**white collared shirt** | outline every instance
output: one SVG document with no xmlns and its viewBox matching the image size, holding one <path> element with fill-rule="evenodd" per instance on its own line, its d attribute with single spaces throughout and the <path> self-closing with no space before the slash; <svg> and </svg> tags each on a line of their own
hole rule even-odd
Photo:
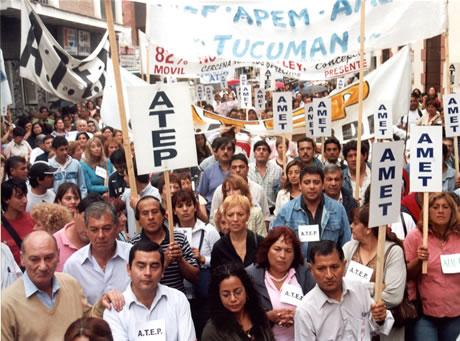
<svg viewBox="0 0 460 341">
<path fill-rule="evenodd" d="M 369 293 L 367 286 L 363 283 L 343 280 L 342 288 L 343 290 L 342 297 L 340 302 L 330 298 L 317 285 L 303 297 L 301 304 L 297 308 L 295 316 L 295 340 L 342 340 L 346 341 L 371 340 L 371 332 L 387 335 L 389 334 L 395 320 L 388 310 L 384 325 L 379 325 L 373 320 L 370 312 L 373 301 Z"/>
<path fill-rule="evenodd" d="M 158 285 L 154 299 L 149 308 L 138 301 L 132 290 L 130 284 L 124 292 L 125 304 L 121 311 L 117 312 L 113 309 L 104 311 L 103 319 L 109 324 L 115 341 L 137 340 L 140 325 L 144 324 L 149 321 L 160 320 L 164 320 L 166 329 L 165 341 L 191 341 L 196 340 L 194 326 L 191 317 L 190 306 L 184 294 L 178 290 L 159 284 Z"/>
<path fill-rule="evenodd" d="M 108 263 L 103 271 L 91 253 L 90 243 L 77 251 L 68 258 L 64 265 L 63 272 L 67 273 L 74 277 L 81 285 L 89 303 L 94 305 L 101 296 L 108 291 L 114 289 L 120 291 L 124 291 L 128 285 L 130 281 L 127 271 L 127 265 L 129 258 L 129 253 L 132 246 L 131 244 L 117 240 L 115 253 Z"/>
</svg>

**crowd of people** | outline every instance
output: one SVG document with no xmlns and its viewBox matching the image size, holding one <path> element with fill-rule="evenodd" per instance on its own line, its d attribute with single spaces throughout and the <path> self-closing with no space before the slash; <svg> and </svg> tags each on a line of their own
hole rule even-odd
<svg viewBox="0 0 460 341">
<path fill-rule="evenodd" d="M 36 113 L 2 121 L 1 178 L 1 234 L 2 340 L 133 340 L 154 339 L 171 341 L 366 340 L 456 340 L 460 333 L 460 275 L 458 261 L 460 250 L 460 177 L 456 174 L 452 138 L 443 139 L 443 192 L 429 194 L 428 246 L 424 247 L 422 235 L 423 217 L 422 194 L 410 192 L 409 162 L 408 157 L 402 173 L 401 212 L 396 222 L 387 227 L 381 300 L 374 301 L 378 238 L 377 229 L 369 226 L 369 205 L 372 143 L 363 140 L 359 159 L 357 140 L 343 143 L 333 136 L 326 139 L 321 147 L 311 137 L 299 136 L 292 138 L 252 136 L 248 148 L 238 143 L 234 127 L 223 127 L 211 134 L 199 132 L 195 135 L 198 166 L 170 172 L 168 189 L 163 174 L 138 174 L 134 155 L 134 172 L 137 194 L 130 192 L 122 132 L 103 125 L 99 115 L 100 100 L 50 111 L 45 105 Z M 408 139 L 413 125 L 443 125 L 443 110 L 435 90 L 431 88 L 426 95 L 415 89 L 411 97 L 409 112 L 401 117 L 399 128 Z M 228 117 L 244 119 L 230 93 L 225 93 L 206 108 Z M 297 93 L 293 98 L 294 108 L 310 98 Z M 422 264 L 428 261 L 428 272 L 422 275 Z M 169 211 L 166 204 L 168 196 L 173 200 Z M 254 111 L 247 119 L 260 119 Z"/>
</svg>

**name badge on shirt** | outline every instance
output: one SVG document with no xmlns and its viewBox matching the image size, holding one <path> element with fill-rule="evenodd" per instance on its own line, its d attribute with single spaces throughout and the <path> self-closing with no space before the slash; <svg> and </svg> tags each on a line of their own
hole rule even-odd
<svg viewBox="0 0 460 341">
<path fill-rule="evenodd" d="M 290 284 L 284 284 L 281 289 L 280 300 L 280 302 L 292 305 L 297 306 L 301 303 L 303 296 L 302 290 L 298 287 Z"/>
<path fill-rule="evenodd" d="M 190 227 L 175 227 L 175 229 L 185 234 L 187 240 L 190 245 L 192 244 L 192 228 Z"/>
<path fill-rule="evenodd" d="M 445 274 L 453 274 L 460 273 L 460 253 L 455 253 L 457 254 L 441 255 L 440 256 L 442 271 Z"/>
<path fill-rule="evenodd" d="M 350 261 L 346 273 L 345 278 L 350 279 L 348 280 L 358 281 L 366 283 L 370 282 L 372 275 L 374 270 L 371 268 L 354 261 Z"/>
<path fill-rule="evenodd" d="M 137 332 L 136 330 L 137 339 L 135 340 L 142 341 L 166 341 L 166 337 L 165 320 L 160 318 L 159 320 L 155 320 L 147 321 L 136 326 Z"/>
<path fill-rule="evenodd" d="M 95 173 L 98 176 L 104 178 L 102 179 L 106 179 L 107 177 L 107 173 L 106 169 L 102 168 L 103 167 L 96 166 Z"/>
<path fill-rule="evenodd" d="M 311 242 L 318 241 L 320 240 L 319 229 L 319 225 L 300 225 L 298 226 L 298 230 L 299 240 L 302 242 Z"/>
</svg>

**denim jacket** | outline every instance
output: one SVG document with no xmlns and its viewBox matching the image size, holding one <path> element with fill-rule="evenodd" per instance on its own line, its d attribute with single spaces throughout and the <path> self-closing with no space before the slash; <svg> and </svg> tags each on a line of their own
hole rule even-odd
<svg viewBox="0 0 460 341">
<path fill-rule="evenodd" d="M 350 226 L 346 212 L 343 205 L 323 194 L 323 210 L 321 219 L 320 236 L 320 240 L 331 240 L 336 242 L 341 246 L 351 239 L 351 233 Z M 302 194 L 296 198 L 290 201 L 283 206 L 273 223 L 273 227 L 282 226 L 287 226 L 293 230 L 297 235 L 299 225 L 310 225 L 307 214 L 301 206 Z M 302 252 L 305 258 L 307 258 L 308 252 L 308 242 L 301 242 Z"/>
</svg>

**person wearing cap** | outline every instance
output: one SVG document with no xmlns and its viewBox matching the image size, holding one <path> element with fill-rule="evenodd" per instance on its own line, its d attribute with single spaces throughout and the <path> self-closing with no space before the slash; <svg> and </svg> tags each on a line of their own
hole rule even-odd
<svg viewBox="0 0 460 341">
<path fill-rule="evenodd" d="M 53 203 L 55 198 L 55 194 L 53 190 L 52 190 L 54 182 L 54 174 L 58 169 L 51 166 L 46 162 L 42 161 L 38 161 L 32 165 L 29 171 L 29 176 L 30 190 L 27 194 L 27 204 L 26 211 L 30 213 L 32 209 L 36 204 L 43 203 Z"/>
</svg>

